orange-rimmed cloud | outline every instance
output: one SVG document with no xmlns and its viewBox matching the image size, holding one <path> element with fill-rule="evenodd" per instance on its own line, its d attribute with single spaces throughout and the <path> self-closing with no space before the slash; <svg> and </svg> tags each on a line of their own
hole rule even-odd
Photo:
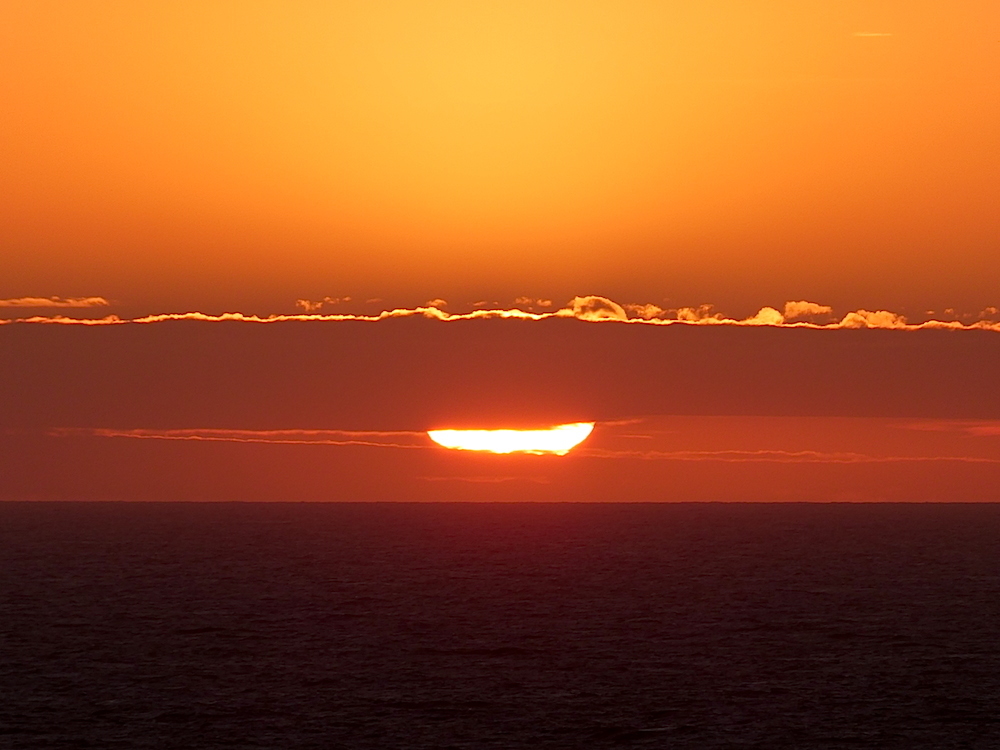
<svg viewBox="0 0 1000 750">
<path fill-rule="evenodd" d="M 648 320 L 662 316 L 666 311 L 662 308 L 654 304 L 648 303 L 644 304 L 630 303 L 623 306 L 627 311 L 640 318 Z"/>
<path fill-rule="evenodd" d="M 599 295 L 576 296 L 562 308 L 549 312 L 536 313 L 518 309 L 482 308 L 463 313 L 451 313 L 441 309 L 444 300 L 433 300 L 425 306 L 384 310 L 376 315 L 303 313 L 262 316 L 234 312 L 215 315 L 196 312 L 158 314 L 129 319 L 111 315 L 96 319 L 82 319 L 56 315 L 0 320 L 0 324 L 23 323 L 81 325 L 147 324 L 175 320 L 194 320 L 210 322 L 233 321 L 255 323 L 276 323 L 290 321 L 355 321 L 376 322 L 388 319 L 420 316 L 442 321 L 493 319 L 541 320 L 551 318 L 570 318 L 587 322 L 669 326 L 682 325 L 765 326 L 824 330 L 869 328 L 874 329 L 919 330 L 923 329 L 1000 331 L 1000 322 L 982 319 L 967 323 L 956 320 L 929 320 L 910 324 L 904 316 L 885 310 L 872 311 L 863 309 L 848 312 L 838 320 L 826 323 L 805 322 L 799 318 L 832 313 L 832 307 L 805 301 L 786 302 L 783 311 L 767 305 L 748 318 L 731 318 L 714 311 L 713 306 L 687 307 L 666 310 L 654 305 L 620 304 Z"/>
<path fill-rule="evenodd" d="M 249 443 L 308 445 L 362 446 L 412 449 L 429 447 L 426 442 L 426 433 L 414 431 L 367 431 L 294 429 L 274 430 L 249 430 L 212 428 L 190 429 L 125 429 L 103 428 L 55 428 L 47 434 L 56 437 L 92 437 Z"/>
<path fill-rule="evenodd" d="M 327 296 L 322 299 L 314 301 L 307 299 L 300 299 L 296 300 L 296 306 L 302 309 L 307 313 L 313 313 L 318 311 L 326 305 L 334 306 L 351 302 L 353 298 L 349 296 L 341 297 L 333 297 Z"/>
<path fill-rule="evenodd" d="M 791 320 L 797 318 L 814 316 L 819 315 L 831 315 L 833 311 L 832 307 L 802 300 L 797 301 L 789 301 L 785 303 L 783 313 L 784 320 Z"/>
<path fill-rule="evenodd" d="M 535 298 L 524 296 L 514 299 L 514 304 L 519 306 L 536 307 L 548 308 L 552 306 L 554 302 L 550 299 L 540 298 Z"/>
<path fill-rule="evenodd" d="M 0 299 L 0 307 L 33 308 L 86 308 L 107 306 L 110 304 L 107 299 L 98 296 L 84 297 L 71 297 L 65 298 L 54 296 L 52 297 L 27 297 Z"/>
</svg>

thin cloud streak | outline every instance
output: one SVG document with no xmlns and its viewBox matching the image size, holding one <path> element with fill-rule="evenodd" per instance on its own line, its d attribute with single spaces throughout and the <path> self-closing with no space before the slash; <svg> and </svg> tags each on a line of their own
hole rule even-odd
<svg viewBox="0 0 1000 750">
<path fill-rule="evenodd" d="M 100 297 L 75 297 L 63 298 L 55 296 L 52 297 L 27 297 L 0 299 L 0 307 L 35 308 L 85 308 L 106 306 L 110 304 L 107 299 Z"/>
<path fill-rule="evenodd" d="M 144 429 L 80 428 L 56 428 L 47 433 L 54 437 L 91 437 L 248 443 L 307 445 L 359 446 L 416 449 L 422 449 L 432 447 L 423 443 L 398 443 L 400 437 L 426 438 L 426 433 L 415 431 L 357 431 L 335 430 L 244 430 L 207 428 L 203 429 L 170 429 L 166 430 Z"/>
<path fill-rule="evenodd" d="M 191 429 L 164 429 L 64 428 L 51 429 L 48 434 L 53 437 L 89 437 L 293 445 L 354 446 L 385 448 L 426 449 L 435 447 L 426 442 L 426 433 L 419 431 L 369 431 L 288 429 L 284 430 Z M 848 451 L 833 452 L 809 450 L 794 451 L 769 449 L 747 450 L 682 450 L 676 451 L 588 448 L 578 448 L 571 452 L 574 456 L 605 459 L 630 459 L 664 461 L 746 463 L 797 463 L 844 464 L 954 462 L 981 464 L 1000 464 L 1000 458 L 937 455 L 931 456 L 880 456 Z M 936 431 L 963 431 L 973 435 L 1000 435 L 1000 422 L 943 422 L 918 421 L 898 425 L 906 429 Z M 439 477 L 422 477 L 430 481 L 488 481 L 481 478 Z M 645 435 L 630 435 L 627 437 L 650 437 Z M 403 442 L 407 438 L 414 442 Z"/>
<path fill-rule="evenodd" d="M 825 463 L 830 464 L 950 462 L 1000 464 L 1000 459 L 964 456 L 878 456 L 849 452 L 827 452 L 807 450 L 797 451 L 771 450 L 669 451 L 657 451 L 598 449 L 585 449 L 576 450 L 575 455 L 602 458 L 628 458 L 645 460 L 712 461 L 735 463 L 763 462 L 770 463 Z"/>
<path fill-rule="evenodd" d="M 872 311 L 863 309 L 848 312 L 838 321 L 821 324 L 797 319 L 806 316 L 825 314 L 832 309 L 827 306 L 805 301 L 787 302 L 783 312 L 769 306 L 762 307 L 755 315 L 743 319 L 731 318 L 713 312 L 710 305 L 665 310 L 651 305 L 622 305 L 596 294 L 571 299 L 566 307 L 551 312 L 535 313 L 517 309 L 476 309 L 466 313 L 449 313 L 433 305 L 385 310 L 375 315 L 353 314 L 281 314 L 264 317 L 236 312 L 213 315 L 196 312 L 159 314 L 130 319 L 125 319 L 112 315 L 97 319 L 83 319 L 60 316 L 37 316 L 0 321 L 0 325 L 7 324 L 122 325 L 184 320 L 215 322 L 278 323 L 292 321 L 349 321 L 376 322 L 392 318 L 424 317 L 445 322 L 478 319 L 511 319 L 536 321 L 551 318 L 569 318 L 587 322 L 669 326 L 678 325 L 766 326 L 785 328 L 806 328 L 819 330 L 860 329 L 864 328 L 906 330 L 940 329 L 945 330 L 986 330 L 1000 332 L 1000 322 L 981 320 L 971 322 L 931 320 L 910 324 L 904 316 L 885 310 Z M 638 313 L 641 317 L 629 317 L 628 310 Z"/>
<path fill-rule="evenodd" d="M 1000 436 L 1000 421 L 984 420 L 924 420 L 898 424 L 896 426 L 903 429 L 926 432 L 936 432 L 961 433 L 967 436 L 980 437 L 993 437 Z"/>
</svg>

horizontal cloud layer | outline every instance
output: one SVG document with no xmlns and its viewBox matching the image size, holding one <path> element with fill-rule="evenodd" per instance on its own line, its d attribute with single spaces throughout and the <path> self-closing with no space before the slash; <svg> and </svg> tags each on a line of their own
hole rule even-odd
<svg viewBox="0 0 1000 750">
<path fill-rule="evenodd" d="M 61 316 L 36 316 L 0 321 L 6 323 L 97 325 L 146 324 L 173 320 L 236 321 L 255 323 L 277 323 L 291 321 L 358 321 L 375 322 L 389 319 L 418 316 L 443 321 L 497 319 L 541 320 L 551 318 L 571 318 L 591 322 L 611 322 L 644 325 L 668 326 L 672 325 L 759 326 L 821 329 L 827 330 L 864 328 L 906 330 L 936 329 L 1000 331 L 1000 322 L 982 318 L 969 322 L 954 320 L 928 320 L 910 324 L 904 316 L 885 310 L 870 311 L 863 309 L 848 312 L 839 319 L 822 323 L 802 319 L 833 315 L 832 307 L 802 300 L 786 302 L 782 311 L 769 306 L 762 307 L 756 314 L 747 318 L 731 318 L 715 311 L 711 305 L 666 309 L 650 304 L 619 304 L 607 298 L 596 295 L 576 296 L 564 307 L 551 312 L 530 312 L 518 308 L 502 309 L 477 309 L 463 313 L 451 313 L 442 309 L 448 304 L 442 299 L 431 300 L 424 306 L 386 310 L 372 315 L 342 313 L 324 314 L 316 312 L 324 303 L 299 300 L 297 305 L 312 312 L 266 316 L 250 315 L 237 312 L 213 315 L 196 312 L 160 314 L 128 319 L 112 315 L 97 319 L 84 319 Z M 49 306 L 82 307 L 108 303 L 103 301 L 92 305 L 53 304 Z M 996 308 L 988 308 L 980 315 L 985 315 Z M 538 306 L 550 301 L 538 300 Z"/>
</svg>

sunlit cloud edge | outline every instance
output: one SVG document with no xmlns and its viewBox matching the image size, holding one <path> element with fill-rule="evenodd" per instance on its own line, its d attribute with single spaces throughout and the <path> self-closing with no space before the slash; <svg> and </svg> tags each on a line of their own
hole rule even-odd
<svg viewBox="0 0 1000 750">
<path fill-rule="evenodd" d="M 171 321 L 238 322 L 265 324 L 298 321 L 327 322 L 377 322 L 397 318 L 420 317 L 445 322 L 484 319 L 502 319 L 536 321 L 554 318 L 573 319 L 587 322 L 663 326 L 732 326 L 793 328 L 823 330 L 858 329 L 923 330 L 927 329 L 1000 331 L 1000 322 L 983 318 L 970 322 L 932 319 L 910 324 L 905 316 L 890 311 L 857 309 L 829 322 L 820 323 L 800 318 L 834 314 L 831 307 L 801 300 L 787 302 L 781 310 L 767 305 L 748 318 L 733 318 L 714 312 L 711 305 L 665 310 L 655 305 L 620 304 L 595 294 L 571 299 L 565 307 L 549 312 L 531 312 L 515 308 L 476 309 L 462 313 L 451 313 L 435 305 L 385 310 L 373 315 L 342 313 L 300 313 L 263 316 L 238 312 L 207 314 L 199 312 L 167 313 L 128 318 L 111 315 L 100 318 L 74 318 L 61 315 L 0 319 L 0 325 L 19 324 L 53 324 L 95 326 L 149 324 Z"/>
</svg>

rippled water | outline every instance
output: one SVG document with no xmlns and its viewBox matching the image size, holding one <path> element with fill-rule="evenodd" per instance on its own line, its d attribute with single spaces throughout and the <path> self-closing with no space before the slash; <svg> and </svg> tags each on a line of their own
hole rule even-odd
<svg viewBox="0 0 1000 750">
<path fill-rule="evenodd" d="M 0 748 L 735 748 L 997 748 L 1000 741 L 1000 505 L 468 505 L 6 504 L 0 510 Z"/>
</svg>

